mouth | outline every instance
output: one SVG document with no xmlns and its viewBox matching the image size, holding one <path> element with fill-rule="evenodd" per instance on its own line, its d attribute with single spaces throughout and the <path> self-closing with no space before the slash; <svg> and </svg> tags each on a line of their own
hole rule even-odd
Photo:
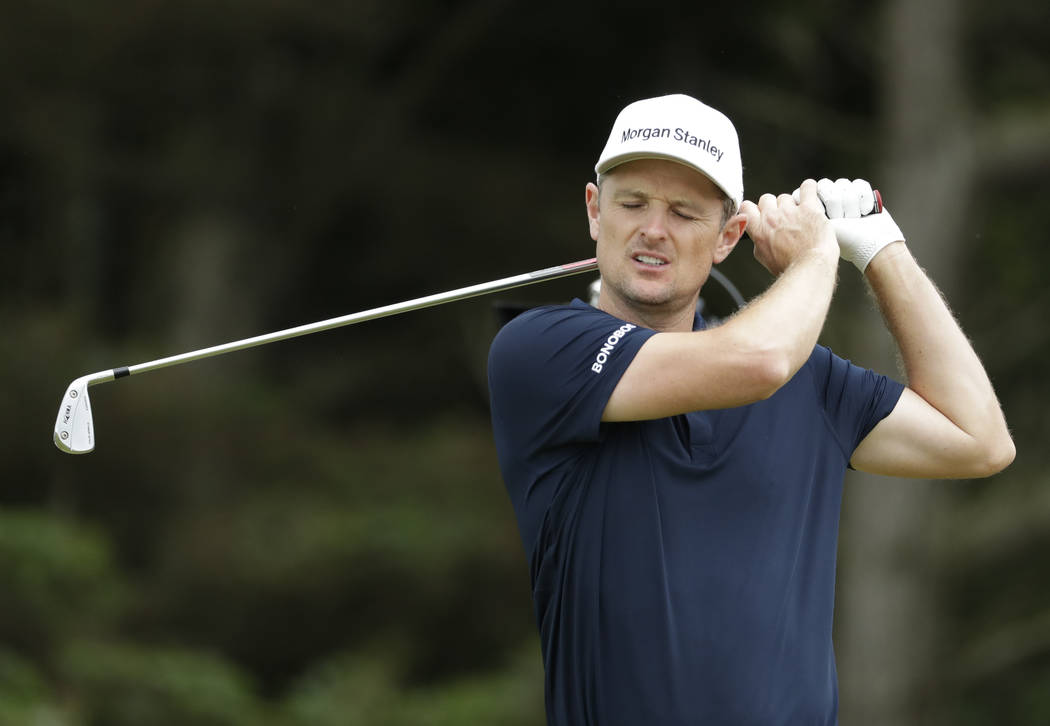
<svg viewBox="0 0 1050 726">
<path fill-rule="evenodd" d="M 669 261 L 661 256 L 648 253 L 636 253 L 631 257 L 634 261 L 648 267 L 661 267 L 669 264 Z"/>
</svg>

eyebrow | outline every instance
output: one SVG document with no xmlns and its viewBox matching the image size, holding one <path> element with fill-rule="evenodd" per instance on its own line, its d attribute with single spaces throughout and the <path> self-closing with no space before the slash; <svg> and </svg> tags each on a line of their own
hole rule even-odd
<svg viewBox="0 0 1050 726">
<path fill-rule="evenodd" d="M 649 196 L 640 190 L 636 189 L 619 189 L 612 195 L 615 197 L 629 197 L 645 199 Z"/>
<path fill-rule="evenodd" d="M 638 189 L 630 188 L 624 188 L 616 191 L 612 196 L 617 199 L 627 198 L 643 200 L 647 200 L 652 196 Z M 702 206 L 697 203 L 686 198 L 676 198 L 669 200 L 670 206 L 675 207 L 682 207 L 697 211 L 702 211 Z"/>
</svg>

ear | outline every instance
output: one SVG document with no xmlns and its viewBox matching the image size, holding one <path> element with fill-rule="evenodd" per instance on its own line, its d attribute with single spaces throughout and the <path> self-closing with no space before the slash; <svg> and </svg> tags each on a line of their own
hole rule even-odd
<svg viewBox="0 0 1050 726">
<path fill-rule="evenodd" d="M 589 227 L 590 235 L 595 242 L 598 238 L 600 211 L 599 210 L 599 190 L 595 183 L 591 182 L 586 185 L 585 194 L 585 198 Z"/>
<path fill-rule="evenodd" d="M 714 256 L 714 264 L 720 263 L 726 259 L 742 237 L 745 231 L 747 223 L 747 219 L 745 215 L 738 213 L 729 219 L 721 231 L 719 241 L 715 249 Z"/>
</svg>

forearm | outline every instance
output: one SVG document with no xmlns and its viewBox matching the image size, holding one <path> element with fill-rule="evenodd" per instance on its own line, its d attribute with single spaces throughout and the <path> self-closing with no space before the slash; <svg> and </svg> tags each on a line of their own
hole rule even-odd
<svg viewBox="0 0 1050 726">
<path fill-rule="evenodd" d="M 754 347 L 772 356 L 782 368 L 784 384 L 806 362 L 816 344 L 826 319 L 837 280 L 838 258 L 833 250 L 829 255 L 828 248 L 814 248 L 799 257 L 782 273 L 768 290 L 750 303 L 726 324 L 727 332 L 742 346 Z"/>
<path fill-rule="evenodd" d="M 704 331 L 659 333 L 646 341 L 620 380 L 603 413 L 603 421 L 646 420 L 693 411 L 736 407 L 767 398 L 783 386 L 808 359 L 826 316 L 836 278 L 837 256 L 814 252 L 800 256 L 766 292 L 721 326 Z"/>
<path fill-rule="evenodd" d="M 993 458 L 1012 458 L 1013 447 L 1001 408 L 984 367 L 939 292 L 914 259 L 903 242 L 896 242 L 883 249 L 868 265 L 865 275 L 900 351 L 908 386 L 973 440 L 975 446 L 989 451 Z"/>
</svg>

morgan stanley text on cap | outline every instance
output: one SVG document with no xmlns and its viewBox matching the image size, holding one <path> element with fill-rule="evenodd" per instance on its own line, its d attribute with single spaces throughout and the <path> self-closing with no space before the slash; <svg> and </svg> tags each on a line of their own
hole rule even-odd
<svg viewBox="0 0 1050 726">
<path fill-rule="evenodd" d="M 676 94 L 636 101 L 625 107 L 617 117 L 606 145 L 594 169 L 600 175 L 625 162 L 646 158 L 667 159 L 694 168 L 709 178 L 739 206 L 743 198 L 742 166 L 737 133 L 731 121 L 724 114 L 689 96 Z"/>
</svg>

